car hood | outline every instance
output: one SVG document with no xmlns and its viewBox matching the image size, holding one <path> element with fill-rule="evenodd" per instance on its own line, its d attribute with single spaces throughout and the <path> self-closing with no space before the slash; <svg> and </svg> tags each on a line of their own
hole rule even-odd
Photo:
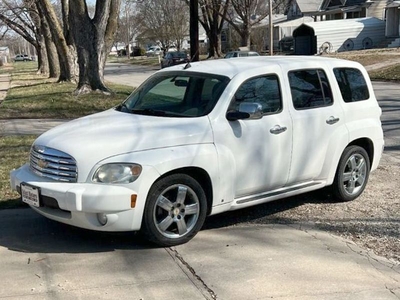
<svg viewBox="0 0 400 300">
<path fill-rule="evenodd" d="M 112 109 L 99 113 L 74 120 L 54 128 L 41 135 L 34 143 L 62 151 L 72 156 L 77 162 L 80 174 L 84 173 L 88 174 L 93 166 L 100 161 L 113 156 L 126 153 L 151 149 L 183 145 L 207 143 L 212 143 L 213 137 L 208 117 L 188 118 L 181 118 L 159 117 L 124 113 Z"/>
</svg>

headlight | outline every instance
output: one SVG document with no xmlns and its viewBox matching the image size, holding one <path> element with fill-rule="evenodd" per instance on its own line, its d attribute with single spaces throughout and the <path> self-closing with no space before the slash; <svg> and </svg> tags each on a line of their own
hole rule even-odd
<svg viewBox="0 0 400 300">
<path fill-rule="evenodd" d="M 141 174 L 142 168 L 140 165 L 136 164 L 110 163 L 112 164 L 106 164 L 99 167 L 94 174 L 92 180 L 93 182 L 106 183 L 116 183 L 123 184 L 130 183 L 136 180 L 139 176 Z"/>
</svg>

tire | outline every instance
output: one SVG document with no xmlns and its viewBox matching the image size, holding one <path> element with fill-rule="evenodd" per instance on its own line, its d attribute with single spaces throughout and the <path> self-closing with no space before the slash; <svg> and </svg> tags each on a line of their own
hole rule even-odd
<svg viewBox="0 0 400 300">
<path fill-rule="evenodd" d="M 364 190 L 368 181 L 370 170 L 370 161 L 367 152 L 362 148 L 358 146 L 349 146 L 344 151 L 341 157 L 336 173 L 333 185 L 333 193 L 337 200 L 342 201 L 350 201 L 356 199 Z"/>
<path fill-rule="evenodd" d="M 154 243 L 164 247 L 174 246 L 185 243 L 193 238 L 203 225 L 206 217 L 207 207 L 206 197 L 204 191 L 198 182 L 191 177 L 185 174 L 174 174 L 169 176 L 165 177 L 154 183 L 149 192 L 145 207 L 142 225 L 142 231 L 147 239 Z"/>
</svg>

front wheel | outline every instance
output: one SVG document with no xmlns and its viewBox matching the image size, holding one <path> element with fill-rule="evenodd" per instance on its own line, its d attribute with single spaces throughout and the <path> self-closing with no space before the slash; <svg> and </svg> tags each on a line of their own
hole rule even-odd
<svg viewBox="0 0 400 300">
<path fill-rule="evenodd" d="M 205 193 L 199 183 L 191 177 L 185 174 L 174 174 L 163 178 L 156 182 L 149 191 L 145 207 L 142 230 L 147 238 L 151 241 L 161 246 L 173 246 L 185 243 L 192 239 L 201 228 L 206 218 L 207 204 Z"/>
<path fill-rule="evenodd" d="M 337 169 L 333 186 L 333 192 L 336 198 L 340 201 L 351 201 L 358 197 L 364 190 L 368 181 L 370 169 L 370 161 L 367 152 L 362 148 L 358 146 L 349 146 L 344 151 L 342 155 Z"/>
</svg>

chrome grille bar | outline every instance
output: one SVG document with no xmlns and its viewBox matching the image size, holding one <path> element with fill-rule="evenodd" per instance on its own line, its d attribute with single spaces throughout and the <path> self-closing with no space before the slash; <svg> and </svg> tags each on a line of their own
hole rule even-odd
<svg viewBox="0 0 400 300">
<path fill-rule="evenodd" d="M 77 169 L 76 162 L 73 157 L 61 151 L 54 149 L 38 145 L 34 145 L 31 149 L 30 156 L 30 170 L 39 176 L 49 178 L 56 181 L 67 182 L 77 182 Z"/>
</svg>

